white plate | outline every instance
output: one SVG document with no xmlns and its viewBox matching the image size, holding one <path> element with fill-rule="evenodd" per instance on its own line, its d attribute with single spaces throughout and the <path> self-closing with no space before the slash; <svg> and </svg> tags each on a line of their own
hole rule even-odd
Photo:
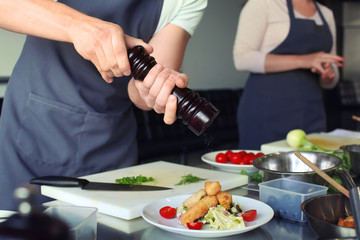
<svg viewBox="0 0 360 240">
<path fill-rule="evenodd" d="M 249 175 L 258 171 L 260 171 L 252 165 L 242 165 L 234 164 L 230 162 L 226 163 L 220 163 L 216 162 L 216 155 L 219 153 L 226 153 L 227 149 L 222 151 L 217 151 L 204 154 L 201 158 L 204 162 L 209 164 L 217 168 L 222 171 L 236 173 L 241 173 L 242 170 L 246 171 Z M 251 150 L 243 150 L 247 152 L 247 153 L 252 152 L 255 154 L 260 152 L 261 151 Z M 230 151 L 236 152 L 243 151 L 241 150 L 232 150 Z"/>
<path fill-rule="evenodd" d="M 218 230 L 209 228 L 207 223 L 201 230 L 191 230 L 178 223 L 178 218 L 166 219 L 160 216 L 159 211 L 162 207 L 166 206 L 177 207 L 181 206 L 183 201 L 192 195 L 180 195 L 161 199 L 155 201 L 145 206 L 142 212 L 142 216 L 147 222 L 166 231 L 192 237 L 212 238 L 229 236 L 244 233 L 252 230 L 263 225 L 271 220 L 274 214 L 274 212 L 271 207 L 264 203 L 260 201 L 253 199 L 245 197 L 237 196 L 233 196 L 233 201 L 238 202 L 245 210 L 256 209 L 257 211 L 257 216 L 255 220 L 251 222 L 245 222 L 246 227 L 238 229 L 224 230 Z"/>
</svg>

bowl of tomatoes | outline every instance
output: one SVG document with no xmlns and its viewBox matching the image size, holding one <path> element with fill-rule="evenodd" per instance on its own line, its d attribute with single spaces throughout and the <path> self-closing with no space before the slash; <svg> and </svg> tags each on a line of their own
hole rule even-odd
<svg viewBox="0 0 360 240">
<path fill-rule="evenodd" d="M 254 173 L 259 170 L 253 166 L 253 162 L 255 159 L 264 155 L 261 151 L 251 150 L 224 150 L 211 152 L 205 154 L 201 156 L 202 161 L 222 171 L 236 173 L 240 173 L 245 172 L 249 175 Z"/>
</svg>

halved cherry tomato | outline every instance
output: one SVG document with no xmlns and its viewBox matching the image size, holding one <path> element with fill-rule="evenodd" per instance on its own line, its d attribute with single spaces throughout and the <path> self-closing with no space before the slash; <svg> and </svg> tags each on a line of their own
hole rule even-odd
<svg viewBox="0 0 360 240">
<path fill-rule="evenodd" d="M 257 211 L 254 209 L 246 211 L 240 215 L 242 216 L 244 221 L 252 221 L 256 218 L 257 214 Z"/>
<path fill-rule="evenodd" d="M 199 230 L 202 228 L 203 224 L 203 222 L 190 222 L 192 223 L 187 223 L 187 227 L 190 229 Z"/>
<path fill-rule="evenodd" d="M 173 218 L 176 214 L 176 209 L 169 206 L 166 206 L 162 208 L 159 211 L 160 215 L 165 218 L 169 219 Z"/>
<path fill-rule="evenodd" d="M 226 154 L 222 153 L 218 153 L 216 156 L 216 162 L 221 163 L 225 163 L 227 162 L 227 158 Z"/>
</svg>

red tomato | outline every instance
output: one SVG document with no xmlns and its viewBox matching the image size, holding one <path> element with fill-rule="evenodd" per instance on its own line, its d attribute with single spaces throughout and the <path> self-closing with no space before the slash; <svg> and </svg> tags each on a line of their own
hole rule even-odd
<svg viewBox="0 0 360 240">
<path fill-rule="evenodd" d="M 223 153 L 218 153 L 216 156 L 216 162 L 221 163 L 226 163 L 227 161 L 227 156 Z"/>
<path fill-rule="evenodd" d="M 240 151 L 239 153 L 242 158 L 244 156 L 247 155 L 246 151 Z"/>
<path fill-rule="evenodd" d="M 240 164 L 241 159 L 241 155 L 238 153 L 233 153 L 230 158 L 230 161 L 234 164 Z"/>
<path fill-rule="evenodd" d="M 226 155 L 228 160 L 230 160 L 230 158 L 233 153 L 231 150 L 229 150 L 224 154 Z"/>
<path fill-rule="evenodd" d="M 259 152 L 255 155 L 257 159 L 259 157 L 260 157 L 264 155 L 264 153 L 260 152 Z"/>
<path fill-rule="evenodd" d="M 203 224 L 203 222 L 194 222 L 190 223 L 187 223 L 187 227 L 190 229 L 199 230 L 202 228 Z"/>
<path fill-rule="evenodd" d="M 247 154 L 243 156 L 240 163 L 241 165 L 245 165 L 249 164 L 249 154 Z"/>
<path fill-rule="evenodd" d="M 244 221 L 252 221 L 256 218 L 257 214 L 257 211 L 254 209 L 246 211 L 240 215 L 242 216 Z"/>
<path fill-rule="evenodd" d="M 166 206 L 162 208 L 159 211 L 160 215 L 165 218 L 169 219 L 173 218 L 176 214 L 176 209 L 169 206 Z"/>
</svg>

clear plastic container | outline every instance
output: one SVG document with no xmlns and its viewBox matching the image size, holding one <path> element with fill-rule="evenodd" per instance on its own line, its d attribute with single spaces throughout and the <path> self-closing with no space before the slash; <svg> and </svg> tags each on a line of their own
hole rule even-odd
<svg viewBox="0 0 360 240">
<path fill-rule="evenodd" d="M 304 214 L 301 209 L 301 203 L 306 200 L 315 196 L 327 194 L 328 187 L 294 180 L 286 178 L 280 178 L 264 182 L 259 184 L 259 199 L 267 204 L 273 208 L 275 215 L 291 220 L 299 222 L 306 222 L 307 220 Z"/>
<path fill-rule="evenodd" d="M 97 219 L 96 215 L 97 211 L 97 208 L 91 207 L 67 206 L 51 206 L 43 212 L 51 216 L 59 218 L 65 222 L 69 226 L 70 236 L 72 240 L 93 240 L 97 238 Z"/>
</svg>

